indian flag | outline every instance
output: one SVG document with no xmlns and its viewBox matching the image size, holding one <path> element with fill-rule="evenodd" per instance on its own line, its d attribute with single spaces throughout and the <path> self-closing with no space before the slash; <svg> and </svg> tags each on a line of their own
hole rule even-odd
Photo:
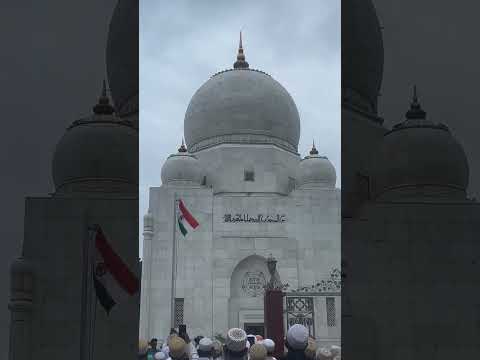
<svg viewBox="0 0 480 360">
<path fill-rule="evenodd" d="M 186 223 L 193 229 L 197 228 L 200 224 L 198 222 L 188 210 L 181 199 L 177 201 L 177 220 L 180 232 L 181 232 L 185 237 L 188 232 L 187 228 L 185 224 Z"/>
<path fill-rule="evenodd" d="M 135 295 L 139 291 L 140 283 L 135 274 L 130 270 L 128 266 L 116 252 L 107 239 L 99 225 L 95 231 L 94 242 L 95 248 L 93 262 L 93 282 L 96 295 L 99 302 L 108 314 L 111 310 L 122 298 Z"/>
</svg>

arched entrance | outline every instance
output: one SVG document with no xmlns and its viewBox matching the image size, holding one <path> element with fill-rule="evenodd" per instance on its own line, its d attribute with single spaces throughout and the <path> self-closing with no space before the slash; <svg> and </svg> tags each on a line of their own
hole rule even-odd
<svg viewBox="0 0 480 360">
<path fill-rule="evenodd" d="M 230 284 L 229 315 L 229 327 L 239 327 L 245 330 L 247 334 L 264 335 L 264 287 L 269 280 L 270 276 L 268 271 L 266 258 L 258 255 L 252 255 L 245 258 L 238 263 L 232 272 Z"/>
</svg>

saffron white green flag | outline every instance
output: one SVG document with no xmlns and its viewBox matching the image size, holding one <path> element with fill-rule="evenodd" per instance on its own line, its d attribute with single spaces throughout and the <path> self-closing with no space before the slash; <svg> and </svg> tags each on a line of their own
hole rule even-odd
<svg viewBox="0 0 480 360">
<path fill-rule="evenodd" d="M 189 211 L 186 207 L 181 199 L 179 200 L 178 200 L 176 205 L 177 209 L 176 208 L 177 216 L 177 220 L 180 232 L 185 236 L 186 236 L 188 232 L 186 224 L 187 224 L 193 229 L 197 228 L 199 225 L 198 221 L 195 218 Z"/>
</svg>

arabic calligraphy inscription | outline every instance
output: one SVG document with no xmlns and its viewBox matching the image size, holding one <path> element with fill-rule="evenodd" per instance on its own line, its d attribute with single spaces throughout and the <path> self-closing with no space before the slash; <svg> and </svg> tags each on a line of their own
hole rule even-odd
<svg viewBox="0 0 480 360">
<path fill-rule="evenodd" d="M 236 215 L 229 214 L 225 214 L 223 217 L 225 223 L 282 223 L 286 222 L 286 215 L 282 214 L 270 215 L 259 214 L 255 216 L 253 216 L 243 213 L 245 214 L 234 214 Z"/>
</svg>

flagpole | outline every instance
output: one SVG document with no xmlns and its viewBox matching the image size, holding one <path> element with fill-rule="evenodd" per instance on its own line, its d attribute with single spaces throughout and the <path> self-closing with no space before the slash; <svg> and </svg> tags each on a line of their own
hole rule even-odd
<svg viewBox="0 0 480 360">
<path fill-rule="evenodd" d="M 95 295 L 95 299 L 93 301 L 93 318 L 90 322 L 94 324 L 90 326 L 91 329 L 90 334 L 91 332 L 90 343 L 90 355 L 89 359 L 94 359 L 95 340 L 96 319 L 97 307 L 97 303 L 98 299 Z M 95 269 L 93 267 L 92 270 L 92 280 L 93 278 Z"/>
<path fill-rule="evenodd" d="M 90 359 L 91 333 L 90 335 L 91 319 L 91 290 L 89 285 L 91 284 L 90 279 L 91 251 L 91 243 L 96 230 L 89 226 L 86 238 L 83 242 L 83 267 L 82 286 L 81 327 L 80 350 L 80 359 Z"/>
<path fill-rule="evenodd" d="M 173 218 L 173 236 L 172 259 L 172 278 L 171 285 L 172 283 L 171 292 L 171 328 L 174 328 L 175 324 L 175 297 L 176 275 L 176 226 L 177 218 L 176 220 L 177 204 L 177 197 L 175 191 L 174 195 Z"/>
</svg>

